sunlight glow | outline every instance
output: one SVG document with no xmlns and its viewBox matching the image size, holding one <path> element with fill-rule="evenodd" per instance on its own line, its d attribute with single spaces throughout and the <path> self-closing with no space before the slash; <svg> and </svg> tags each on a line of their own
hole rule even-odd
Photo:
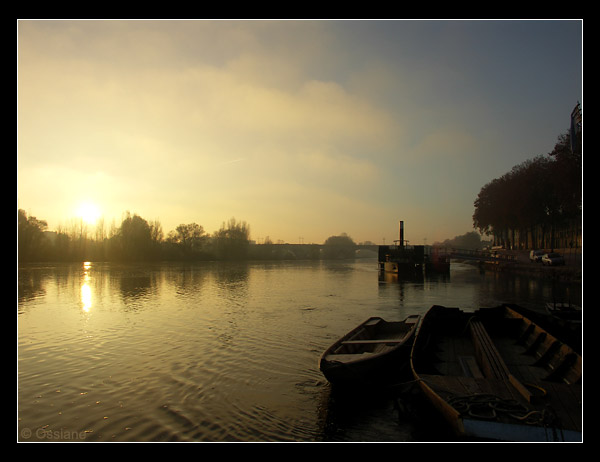
<svg viewBox="0 0 600 462">
<path fill-rule="evenodd" d="M 91 288 L 87 282 L 81 286 L 81 295 L 82 307 L 83 311 L 88 312 L 89 312 L 92 306 L 92 295 Z"/>
<path fill-rule="evenodd" d="M 80 204 L 77 210 L 77 216 L 82 219 L 86 223 L 91 225 L 95 224 L 98 219 L 99 219 L 101 215 L 100 210 L 96 205 L 92 203 L 87 202 Z"/>
<path fill-rule="evenodd" d="M 84 262 L 83 267 L 84 272 L 83 275 L 83 283 L 81 287 L 81 297 L 82 309 L 85 313 L 89 312 L 92 306 L 92 292 L 90 284 L 89 284 L 91 279 L 89 273 L 91 266 L 91 262 Z"/>
</svg>

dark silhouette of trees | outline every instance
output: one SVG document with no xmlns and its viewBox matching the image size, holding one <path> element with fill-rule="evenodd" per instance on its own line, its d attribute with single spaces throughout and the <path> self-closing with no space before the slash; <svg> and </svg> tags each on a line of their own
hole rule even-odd
<svg viewBox="0 0 600 462">
<path fill-rule="evenodd" d="M 181 245 L 190 252 L 203 247 L 209 237 L 206 235 L 202 226 L 195 223 L 190 224 L 181 224 L 176 227 L 175 231 L 170 233 L 169 237 L 172 241 Z"/>
<path fill-rule="evenodd" d="M 195 223 L 181 224 L 168 234 L 166 245 L 170 248 L 165 255 L 167 259 L 179 259 L 204 260 L 214 258 L 210 250 L 210 236 L 206 234 L 203 227 Z"/>
<path fill-rule="evenodd" d="M 553 150 L 546 156 L 539 156 L 515 166 L 511 171 L 485 185 L 481 190 L 474 204 L 473 225 L 482 233 L 494 236 L 494 244 L 514 248 L 547 248 L 575 246 L 581 237 L 581 184 L 581 149 L 571 151 L 569 135 L 561 135 Z"/>
<path fill-rule="evenodd" d="M 29 261 L 33 260 L 38 256 L 44 253 L 45 249 L 47 243 L 44 234 L 47 228 L 47 222 L 40 220 L 33 216 L 27 217 L 25 210 L 18 209 L 18 244 L 17 248 L 19 261 Z"/>
<path fill-rule="evenodd" d="M 205 232 L 204 227 L 196 223 L 180 224 L 165 237 L 161 223 L 157 220 L 148 221 L 134 213 L 126 212 L 120 224 L 113 222 L 106 234 L 104 221 L 100 222 L 97 227 L 89 229 L 82 220 L 73 220 L 67 227 L 60 225 L 57 231 L 47 231 L 47 223 L 34 217 L 28 217 L 24 210 L 18 209 L 18 262 L 47 261 L 79 262 L 84 261 L 223 261 L 258 260 L 310 260 L 355 258 L 356 244 L 346 233 L 328 238 L 323 245 L 315 244 L 286 244 L 279 240 L 276 245 L 269 237 L 265 238 L 264 243 L 251 245 L 249 223 L 232 218 L 211 235 Z"/>
<path fill-rule="evenodd" d="M 582 154 L 580 142 L 576 143 L 577 149 L 571 150 L 570 135 L 562 135 L 559 139 L 553 150 L 549 154 L 554 160 L 553 179 L 554 191 L 556 195 L 556 209 L 559 214 L 559 221 L 577 220 L 580 218 L 582 210 Z"/>
<path fill-rule="evenodd" d="M 488 241 L 483 241 L 481 238 L 481 234 L 475 231 L 471 231 L 462 235 L 454 237 L 453 239 L 447 239 L 442 242 L 437 242 L 433 244 L 436 247 L 449 247 L 461 249 L 477 250 L 481 250 L 485 247 L 491 243 Z"/>
<path fill-rule="evenodd" d="M 250 228 L 246 222 L 232 218 L 211 236 L 205 232 L 203 227 L 197 223 L 181 224 L 165 238 L 162 226 L 158 220 L 148 222 L 137 214 L 125 213 L 120 227 L 113 223 L 107 237 L 104 233 L 104 221 L 100 223 L 93 234 L 82 221 L 73 221 L 70 227 L 65 228 L 61 226 L 57 232 L 47 232 L 47 223 L 34 217 L 28 217 L 24 210 L 18 209 L 18 244 L 17 249 L 19 262 L 41 261 L 141 261 L 176 260 L 240 260 L 247 259 L 248 255 Z"/>
<path fill-rule="evenodd" d="M 131 261 L 134 260 L 147 260 L 152 259 L 155 249 L 153 248 L 152 233 L 151 228 L 147 221 L 136 214 L 131 215 L 130 212 L 126 212 L 125 216 L 117 233 L 111 238 L 109 255 L 115 260 Z"/>
<path fill-rule="evenodd" d="M 249 245 L 250 229 L 249 225 L 245 221 L 238 222 L 235 218 L 231 218 L 228 223 L 223 223 L 221 228 L 216 232 L 213 238 L 213 242 L 215 247 L 216 255 L 219 260 L 242 260 L 247 258 Z"/>
<path fill-rule="evenodd" d="M 150 236 L 153 246 L 158 246 L 163 241 L 164 235 L 161 223 L 157 219 L 149 223 L 150 229 Z"/>
<path fill-rule="evenodd" d="M 330 236 L 324 243 L 323 255 L 327 259 L 347 259 L 355 257 L 356 245 L 352 238 L 345 233 L 340 234 L 342 235 Z"/>
</svg>

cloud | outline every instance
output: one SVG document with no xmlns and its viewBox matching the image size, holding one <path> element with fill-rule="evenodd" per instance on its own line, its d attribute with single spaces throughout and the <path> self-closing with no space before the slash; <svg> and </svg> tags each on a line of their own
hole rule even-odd
<svg viewBox="0 0 600 462">
<path fill-rule="evenodd" d="M 295 178 L 310 187 L 328 184 L 333 190 L 340 182 L 373 181 L 377 172 L 377 155 L 387 146 L 394 129 L 394 121 L 389 113 L 338 83 L 307 78 L 295 62 L 294 57 L 268 56 L 255 39 L 238 56 L 232 56 L 220 66 L 199 60 L 179 61 L 175 64 L 167 52 L 174 48 L 163 31 L 154 31 L 141 37 L 138 30 L 129 31 L 118 25 L 119 35 L 102 34 L 100 29 L 83 43 L 89 55 L 78 49 L 73 35 L 82 37 L 77 25 L 55 34 L 36 30 L 38 42 L 26 36 L 22 48 L 19 81 L 20 160 L 23 169 L 51 161 L 85 171 L 92 168 L 114 178 L 128 177 L 137 192 L 159 186 L 157 193 L 168 196 L 185 187 L 194 188 L 215 187 L 217 192 L 231 193 L 232 189 L 213 178 L 215 166 L 226 167 L 244 158 L 247 165 L 244 177 L 234 170 L 233 178 L 241 187 L 271 181 L 292 172 Z M 168 65 L 154 68 L 150 63 L 162 60 Z M 125 61 L 128 56 L 142 65 L 137 67 Z M 221 35 L 220 46 L 225 48 L 226 37 Z M 58 53 L 59 47 L 68 50 L 65 55 Z M 51 36 L 50 45 L 43 40 Z"/>
</svg>

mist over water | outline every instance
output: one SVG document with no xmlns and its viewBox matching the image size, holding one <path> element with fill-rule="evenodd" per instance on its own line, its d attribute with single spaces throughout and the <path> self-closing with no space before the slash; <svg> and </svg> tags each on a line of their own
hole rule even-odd
<svg viewBox="0 0 600 462">
<path fill-rule="evenodd" d="M 397 321 L 417 312 L 423 314 L 433 303 L 470 309 L 510 302 L 542 311 L 545 302 L 581 299 L 580 289 L 512 275 L 481 274 L 476 267 L 453 262 L 449 276 L 417 281 L 402 281 L 379 277 L 375 260 L 341 261 L 127 265 L 96 263 L 65 265 L 25 265 L 18 269 L 18 437 L 20 441 L 383 441 L 435 440 L 437 436 L 419 434 L 410 422 L 399 422 L 397 412 L 385 402 L 361 406 L 351 412 L 333 401 L 331 388 L 318 369 L 319 356 L 332 342 L 371 315 Z"/>
</svg>

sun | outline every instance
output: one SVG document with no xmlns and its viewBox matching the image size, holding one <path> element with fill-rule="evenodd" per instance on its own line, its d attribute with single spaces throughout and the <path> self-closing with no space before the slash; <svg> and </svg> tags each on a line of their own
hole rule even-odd
<svg viewBox="0 0 600 462">
<path fill-rule="evenodd" d="M 77 212 L 77 216 L 82 219 L 86 223 L 92 225 L 99 219 L 101 214 L 98 206 L 90 202 L 86 202 L 79 205 Z"/>
</svg>

